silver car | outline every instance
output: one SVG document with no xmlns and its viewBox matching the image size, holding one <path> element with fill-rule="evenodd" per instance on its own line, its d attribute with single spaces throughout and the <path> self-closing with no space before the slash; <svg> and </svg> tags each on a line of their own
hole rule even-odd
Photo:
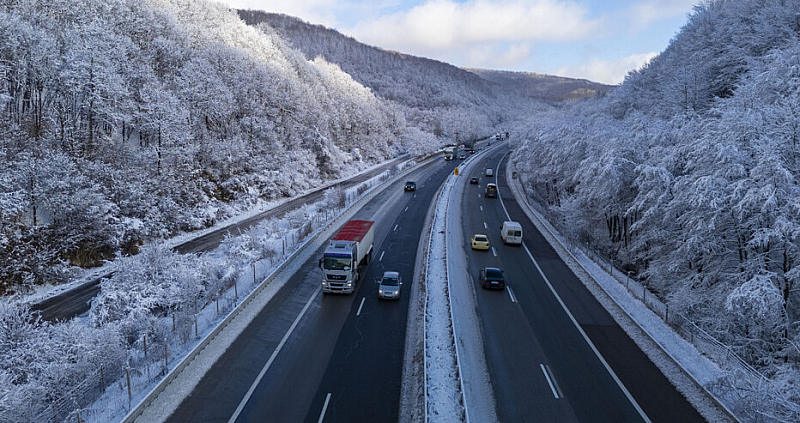
<svg viewBox="0 0 800 423">
<path fill-rule="evenodd" d="M 399 272 L 393 271 L 385 271 L 380 281 L 379 280 L 378 295 L 379 299 L 399 299 L 402 282 L 402 278 L 400 277 Z"/>
</svg>

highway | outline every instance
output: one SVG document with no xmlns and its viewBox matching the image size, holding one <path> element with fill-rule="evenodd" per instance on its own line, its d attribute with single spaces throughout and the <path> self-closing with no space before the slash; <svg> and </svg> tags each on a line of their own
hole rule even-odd
<svg viewBox="0 0 800 423">
<path fill-rule="evenodd" d="M 326 422 L 361 422 L 396 421 L 399 410 L 402 370 L 410 289 L 414 289 L 412 275 L 423 222 L 434 194 L 456 163 L 435 160 L 410 174 L 407 179 L 417 181 L 417 192 L 403 192 L 404 180 L 396 183 L 367 204 L 353 219 L 376 220 L 375 247 L 370 265 L 353 295 L 324 295 L 319 292 L 321 277 L 317 264 L 322 248 L 296 273 L 292 283 L 286 285 L 203 378 L 192 394 L 184 400 L 169 420 L 177 422 L 196 421 L 294 421 L 319 421 L 321 415 Z M 386 270 L 399 270 L 404 282 L 399 301 L 378 300 L 375 281 Z"/>
<path fill-rule="evenodd" d="M 414 171 L 407 179 L 417 181 L 417 192 L 403 192 L 403 181 L 396 182 L 365 205 L 353 218 L 376 220 L 375 247 L 371 261 L 354 295 L 324 295 L 320 293 L 319 248 L 234 342 L 169 418 L 172 422 L 213 421 L 391 422 L 398 421 L 410 293 L 414 287 L 413 273 L 424 220 L 436 190 L 459 162 L 435 160 Z M 471 278 L 452 282 L 472 285 L 475 302 L 474 310 L 480 321 L 484 353 L 494 396 L 498 422 L 548 421 L 567 422 L 691 422 L 704 420 L 633 343 L 545 241 L 512 198 L 501 163 L 507 146 L 474 157 L 479 163 L 462 180 L 479 175 L 480 185 L 466 185 L 461 198 L 463 245 Z M 375 280 L 386 270 L 399 271 L 404 281 L 400 301 L 378 300 Z M 507 289 L 495 291 L 481 289 L 477 277 L 479 268 L 496 265 L 505 271 Z M 523 224 L 525 246 L 505 246 L 498 236 L 507 211 L 512 219 Z M 484 198 L 485 167 L 493 167 L 501 198 Z M 472 233 L 488 234 L 493 248 L 488 251 L 471 251 L 468 241 Z"/>
<path fill-rule="evenodd" d="M 577 278 L 527 218 L 511 194 L 505 178 L 505 164 L 499 161 L 507 149 L 503 148 L 486 157 L 465 177 L 480 176 L 480 185 L 467 185 L 462 197 L 464 244 L 477 301 L 477 310 L 485 340 L 485 352 L 500 421 L 617 422 L 651 421 L 656 422 L 691 422 L 704 420 L 631 340 Z M 479 269 L 486 266 L 500 267 L 505 273 L 507 288 L 503 291 L 482 290 L 477 279 Z M 506 209 L 510 218 L 523 226 L 524 246 L 504 245 L 500 237 L 502 222 L 507 219 Z M 471 250 L 467 239 L 476 232 L 489 235 L 492 248 L 488 251 Z M 498 183 L 500 198 L 484 198 L 483 191 L 487 182 Z M 586 341 L 584 335 L 589 338 L 620 382 L 608 371 L 605 364 Z M 566 312 L 548 285 L 553 287 L 571 314 Z M 485 168 L 494 168 L 494 177 L 485 177 Z M 622 386 L 630 392 L 631 401 Z"/>
<path fill-rule="evenodd" d="M 322 198 L 326 190 L 332 188 L 346 189 L 376 176 L 388 169 L 408 159 L 408 156 L 401 156 L 373 169 L 357 175 L 349 179 L 335 183 L 328 187 L 320 188 L 295 198 L 263 212 L 234 224 L 223 227 L 178 245 L 173 249 L 181 254 L 209 252 L 216 248 L 229 233 L 238 233 L 252 227 L 262 220 L 281 216 L 303 205 L 316 202 Z M 50 322 L 67 320 L 87 312 L 90 308 L 92 299 L 100 292 L 100 281 L 110 276 L 110 272 L 57 295 L 31 305 L 31 310 L 40 313 L 41 318 Z"/>
</svg>

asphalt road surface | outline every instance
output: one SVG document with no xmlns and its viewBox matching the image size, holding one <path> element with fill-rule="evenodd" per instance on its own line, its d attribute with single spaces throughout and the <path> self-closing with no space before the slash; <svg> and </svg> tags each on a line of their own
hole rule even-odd
<svg viewBox="0 0 800 423">
<path fill-rule="evenodd" d="M 477 309 L 485 339 L 485 352 L 500 420 L 506 422 L 538 421 L 623 422 L 644 421 L 643 417 L 590 346 L 552 292 L 542 275 L 546 276 L 574 318 L 647 417 L 654 422 L 685 422 L 704 421 L 698 413 L 639 349 L 577 278 L 527 218 L 512 196 L 505 179 L 505 163 L 498 167 L 502 151 L 489 156 L 467 176 L 480 176 L 480 186 L 468 185 L 461 200 L 464 211 L 462 224 L 465 237 L 478 233 L 488 234 L 492 248 L 488 251 L 472 251 L 466 238 L 463 245 L 469 258 L 469 271 L 475 277 L 472 281 L 477 297 Z M 483 191 L 487 182 L 496 182 L 503 202 L 511 219 L 522 224 L 525 246 L 503 245 L 499 229 L 507 218 L 500 198 L 484 198 Z M 502 291 L 482 290 L 477 279 L 479 269 L 486 266 L 500 267 L 505 273 L 507 288 Z M 495 177 L 485 177 L 486 167 L 493 168 Z M 535 265 L 528 252 L 536 259 Z"/>
<path fill-rule="evenodd" d="M 316 202 L 322 198 L 326 190 L 330 188 L 340 188 L 345 189 L 372 178 L 383 172 L 388 168 L 408 159 L 408 156 L 401 156 L 371 170 L 358 175 L 350 179 L 336 183 L 329 187 L 321 188 L 286 202 L 271 209 L 237 223 L 219 229 L 176 246 L 174 250 L 180 253 L 198 253 L 211 251 L 216 248 L 229 233 L 235 234 L 246 230 L 262 220 L 281 216 L 303 205 Z M 100 281 L 112 273 L 108 273 L 63 293 L 31 305 L 31 309 L 40 313 L 42 319 L 48 321 L 67 320 L 87 312 L 90 308 L 92 299 L 100 292 Z"/>
<path fill-rule="evenodd" d="M 398 416 L 409 293 L 413 286 L 413 268 L 424 219 L 434 194 L 458 161 L 450 162 L 436 160 L 412 173 L 407 179 L 417 181 L 417 192 L 403 192 L 404 181 L 400 181 L 368 203 L 352 218 L 376 220 L 375 245 L 371 261 L 353 295 L 322 295 L 319 290 L 321 275 L 317 265 L 321 247 L 292 279 L 262 311 L 205 376 L 191 395 L 184 400 L 169 420 L 176 422 L 199 421 L 227 422 L 235 415 L 236 421 L 317 422 L 322 415 L 326 422 L 373 422 L 396 421 Z M 398 301 L 378 300 L 375 280 L 386 270 L 398 270 L 405 281 Z M 265 368 L 262 379 L 254 386 L 254 381 Z M 252 394 L 247 401 L 243 401 L 250 389 Z"/>
</svg>

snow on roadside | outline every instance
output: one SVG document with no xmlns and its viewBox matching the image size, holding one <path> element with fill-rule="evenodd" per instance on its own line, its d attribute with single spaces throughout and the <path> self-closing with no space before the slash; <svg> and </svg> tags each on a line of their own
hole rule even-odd
<svg viewBox="0 0 800 423">
<path fill-rule="evenodd" d="M 453 331 L 448 289 L 447 270 L 446 235 L 447 207 L 451 190 L 455 182 L 455 178 L 452 174 L 446 181 L 437 201 L 435 217 L 432 225 L 427 264 L 427 299 L 425 309 L 425 373 L 426 395 L 426 421 L 447 422 L 464 422 L 465 414 Z"/>
</svg>

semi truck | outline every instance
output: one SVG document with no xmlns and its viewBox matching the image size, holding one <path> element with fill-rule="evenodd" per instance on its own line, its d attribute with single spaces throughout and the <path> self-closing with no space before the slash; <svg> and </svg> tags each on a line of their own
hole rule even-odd
<svg viewBox="0 0 800 423">
<path fill-rule="evenodd" d="M 348 294 L 353 293 L 358 282 L 361 269 L 369 263 L 373 249 L 374 235 L 374 222 L 365 220 L 349 220 L 330 241 L 319 261 L 319 265 L 322 270 L 322 293 L 337 293 Z"/>
<path fill-rule="evenodd" d="M 455 157 L 456 151 L 456 147 L 449 147 L 444 149 L 444 159 L 447 161 L 453 160 Z"/>
</svg>

